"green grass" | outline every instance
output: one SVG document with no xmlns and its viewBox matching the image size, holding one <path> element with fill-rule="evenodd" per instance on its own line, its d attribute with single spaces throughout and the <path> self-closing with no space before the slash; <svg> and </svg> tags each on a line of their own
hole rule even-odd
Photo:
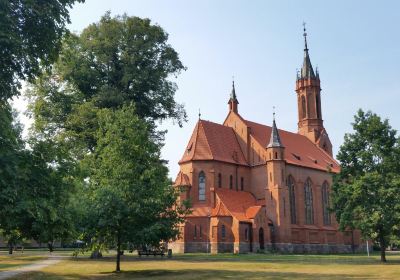
<svg viewBox="0 0 400 280">
<path fill-rule="evenodd" d="M 5 270 L 9 270 L 14 269 L 21 266 L 30 264 L 43 260 L 47 258 L 46 256 L 39 255 L 23 254 L 18 252 L 11 255 L 0 254 L 0 272 Z"/>
<path fill-rule="evenodd" d="M 209 279 L 325 279 L 400 279 L 400 255 L 388 255 L 388 264 L 381 264 L 378 255 L 373 255 L 369 257 L 362 255 L 298 255 L 252 254 L 243 255 L 223 254 L 214 255 L 194 254 L 175 255 L 172 259 L 151 256 L 139 258 L 134 255 L 123 256 L 121 267 L 122 273 L 114 273 L 115 267 L 115 258 L 108 254 L 102 260 L 90 260 L 87 255 L 76 258 L 67 258 L 55 265 L 43 269 L 39 272 L 33 272 L 13 279 L 150 279 Z"/>
</svg>

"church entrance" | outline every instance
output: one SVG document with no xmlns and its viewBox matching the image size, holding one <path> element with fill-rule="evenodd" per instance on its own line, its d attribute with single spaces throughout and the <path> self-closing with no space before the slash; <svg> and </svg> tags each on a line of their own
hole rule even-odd
<svg viewBox="0 0 400 280">
<path fill-rule="evenodd" d="M 264 250 L 265 249 L 264 242 L 264 231 L 262 227 L 259 230 L 259 245 L 261 250 Z"/>
</svg>

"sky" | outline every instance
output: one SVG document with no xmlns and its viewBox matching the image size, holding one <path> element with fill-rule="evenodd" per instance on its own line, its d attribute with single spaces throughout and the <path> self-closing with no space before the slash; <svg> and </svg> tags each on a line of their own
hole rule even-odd
<svg viewBox="0 0 400 280">
<path fill-rule="evenodd" d="M 160 128 L 168 130 L 162 152 L 163 158 L 169 161 L 170 176 L 174 179 L 179 169 L 178 162 L 183 153 L 198 119 L 199 108 L 203 119 L 222 124 L 228 112 L 228 102 L 233 75 L 239 104 L 239 114 L 250 120 L 268 125 L 272 123 L 272 107 L 275 106 L 277 124 L 280 129 L 297 132 L 297 101 L 295 89 L 296 69 L 301 69 L 304 45 L 302 23 L 306 22 L 311 61 L 314 68 L 319 67 L 322 91 L 321 96 L 324 125 L 332 142 L 335 155 L 343 142 L 344 134 L 352 131 L 351 122 L 358 109 L 370 110 L 389 120 L 393 128 L 400 130 L 400 34 L 399 21 L 400 1 L 339 1 L 311 1 L 205 0 L 201 1 L 187 0 L 86 0 L 85 4 L 77 4 L 72 8 L 70 30 L 80 33 L 87 25 L 98 21 L 109 10 L 113 16 L 124 14 L 151 19 L 153 23 L 161 26 L 169 35 L 169 42 L 178 53 L 187 70 L 174 79 L 178 86 L 176 101 L 184 104 L 188 115 L 188 122 L 181 128 L 169 121 L 160 124 Z M 15 106 L 22 110 L 25 103 L 19 99 Z M 29 121 L 24 117 L 24 122 L 29 126 Z"/>
</svg>

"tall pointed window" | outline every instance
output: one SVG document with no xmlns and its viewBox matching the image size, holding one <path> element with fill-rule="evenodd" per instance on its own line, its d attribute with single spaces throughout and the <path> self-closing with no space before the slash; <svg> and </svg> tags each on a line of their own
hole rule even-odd
<svg viewBox="0 0 400 280">
<path fill-rule="evenodd" d="M 221 237 L 224 239 L 226 236 L 226 230 L 225 225 L 222 225 L 221 230 Z"/>
<path fill-rule="evenodd" d="M 230 183 L 229 184 L 231 190 L 233 187 L 233 177 L 234 176 L 230 175 Z"/>
<path fill-rule="evenodd" d="M 289 196 L 290 212 L 291 222 L 292 224 L 296 224 L 297 223 L 296 212 L 296 207 L 295 188 L 295 182 L 293 177 L 289 175 L 288 180 L 288 186 Z"/>
<path fill-rule="evenodd" d="M 301 99 L 302 113 L 302 117 L 303 119 L 306 118 L 306 101 L 304 96 L 302 96 Z"/>
<path fill-rule="evenodd" d="M 221 173 L 218 173 L 218 187 L 221 188 L 222 186 L 222 177 Z"/>
<path fill-rule="evenodd" d="M 316 94 L 316 106 L 317 118 L 321 118 L 320 107 L 320 98 L 319 94 Z"/>
<path fill-rule="evenodd" d="M 331 223 L 331 216 L 329 210 L 329 193 L 328 186 L 327 182 L 324 182 L 321 189 L 322 195 L 322 201 L 323 217 L 323 221 L 324 225 L 330 225 Z"/>
<path fill-rule="evenodd" d="M 206 177 L 204 172 L 202 170 L 199 175 L 199 180 L 198 195 L 199 201 L 203 201 L 205 200 L 206 184 Z"/>
<path fill-rule="evenodd" d="M 305 224 L 313 224 L 314 222 L 313 203 L 313 197 L 311 184 L 311 180 L 309 179 L 307 179 L 307 180 L 304 187 L 304 191 L 305 211 Z"/>
</svg>

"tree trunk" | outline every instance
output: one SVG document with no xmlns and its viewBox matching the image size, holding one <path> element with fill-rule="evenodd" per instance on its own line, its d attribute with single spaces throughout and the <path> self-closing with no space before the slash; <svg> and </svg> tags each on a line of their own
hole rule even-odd
<svg viewBox="0 0 400 280">
<path fill-rule="evenodd" d="M 53 242 L 51 241 L 52 242 L 48 242 L 48 248 L 50 253 L 54 252 L 53 251 Z"/>
<path fill-rule="evenodd" d="M 379 241 L 380 239 L 380 244 L 381 258 L 381 262 L 386 262 L 386 257 L 385 252 L 386 248 L 386 244 L 384 240 L 383 236 L 380 236 Z"/>
<path fill-rule="evenodd" d="M 116 272 L 120 272 L 120 263 L 121 251 L 120 236 L 118 232 L 117 239 L 117 253 L 116 268 Z"/>
<path fill-rule="evenodd" d="M 97 259 L 102 258 L 102 254 L 99 249 L 95 249 L 97 250 L 94 250 L 91 254 L 90 258 L 93 259 Z"/>
<path fill-rule="evenodd" d="M 13 246 L 11 243 L 9 246 L 9 254 L 13 254 Z"/>
</svg>

